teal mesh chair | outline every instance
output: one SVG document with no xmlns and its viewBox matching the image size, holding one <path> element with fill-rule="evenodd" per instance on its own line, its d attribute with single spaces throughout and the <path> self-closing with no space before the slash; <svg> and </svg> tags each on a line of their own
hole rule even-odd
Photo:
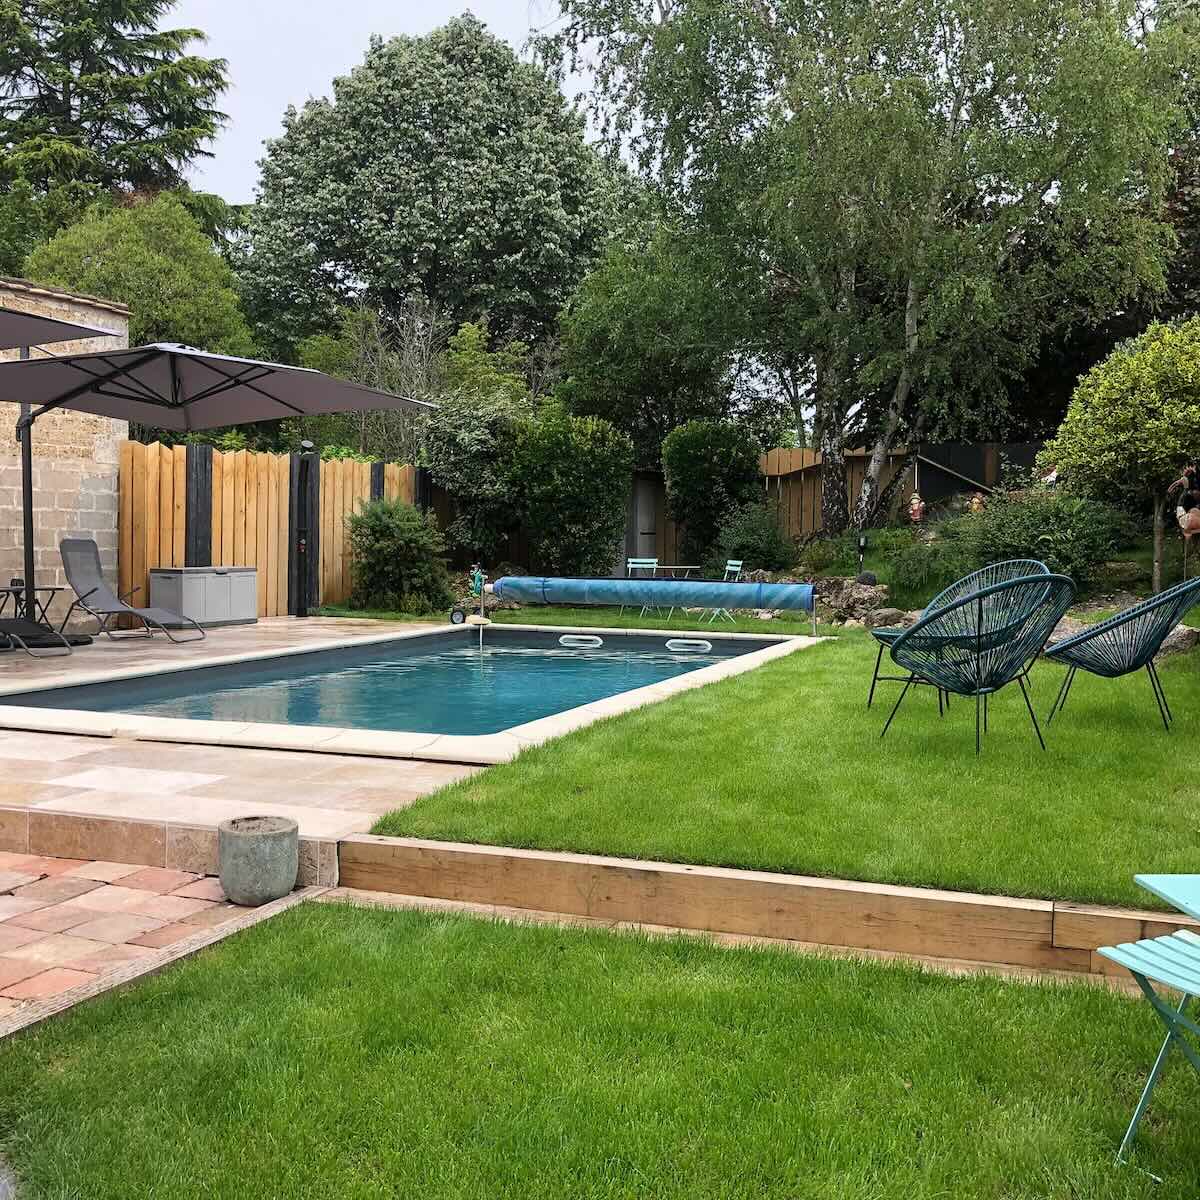
<svg viewBox="0 0 1200 1200">
<path fill-rule="evenodd" d="M 1078 670 L 1108 678 L 1115 678 L 1143 669 L 1147 672 L 1165 729 L 1169 730 L 1173 718 L 1153 661 L 1166 637 L 1190 608 L 1200 601 L 1200 577 L 1183 582 L 1093 626 L 1047 647 L 1045 657 L 1068 666 L 1067 672 L 1048 718 L 1048 725 L 1063 709 Z"/>
<path fill-rule="evenodd" d="M 976 698 L 976 753 L 980 751 L 981 715 L 983 732 L 987 731 L 987 697 L 1015 680 L 1019 685 L 1040 745 L 1046 749 L 1026 687 L 1025 674 L 1074 598 L 1075 584 L 1067 576 L 1045 573 L 1007 580 L 978 590 L 932 612 L 902 633 L 891 647 L 891 659 L 909 675 L 880 737 L 884 736 L 912 685 L 926 682 L 948 693 Z"/>
<path fill-rule="evenodd" d="M 1040 561 L 1028 559 L 1015 559 L 992 564 L 959 579 L 936 596 L 925 607 L 923 617 L 983 588 L 1008 580 L 1038 574 L 1049 574 L 1049 568 Z M 883 681 L 909 682 L 909 676 L 879 675 L 884 649 L 889 649 L 906 629 L 895 627 L 881 627 L 870 630 L 871 635 L 880 644 L 869 692 L 867 708 L 871 707 L 877 682 Z M 939 708 L 942 702 L 939 694 Z"/>
</svg>

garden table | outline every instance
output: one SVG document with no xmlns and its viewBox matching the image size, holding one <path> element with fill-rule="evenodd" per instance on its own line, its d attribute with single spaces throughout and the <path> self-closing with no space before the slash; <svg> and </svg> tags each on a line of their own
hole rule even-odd
<svg viewBox="0 0 1200 1200">
<path fill-rule="evenodd" d="M 11 597 L 16 613 L 36 623 L 50 624 L 47 611 L 57 594 L 65 589 L 60 586 L 40 586 L 34 588 L 34 613 L 26 613 L 24 599 L 27 589 L 23 586 L 10 586 L 0 587 L 0 616 L 4 613 Z M 38 600 L 39 593 L 44 599 Z"/>
</svg>

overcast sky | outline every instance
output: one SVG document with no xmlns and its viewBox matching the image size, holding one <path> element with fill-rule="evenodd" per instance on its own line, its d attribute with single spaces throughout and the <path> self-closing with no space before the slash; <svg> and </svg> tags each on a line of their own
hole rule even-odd
<svg viewBox="0 0 1200 1200">
<path fill-rule="evenodd" d="M 558 8 L 552 0 L 408 0 L 180 0 L 163 25 L 201 28 L 208 36 L 207 47 L 197 52 L 227 59 L 230 86 L 221 103 L 230 120 L 212 147 L 214 158 L 201 160 L 191 173 L 193 187 L 217 193 L 232 203 L 252 200 L 264 140 L 279 134 L 283 112 L 289 104 L 301 105 L 308 97 L 330 95 L 332 80 L 361 61 L 372 33 L 388 37 L 400 34 L 423 35 L 468 8 L 494 32 L 519 50 L 532 26 L 552 20 Z"/>
</svg>

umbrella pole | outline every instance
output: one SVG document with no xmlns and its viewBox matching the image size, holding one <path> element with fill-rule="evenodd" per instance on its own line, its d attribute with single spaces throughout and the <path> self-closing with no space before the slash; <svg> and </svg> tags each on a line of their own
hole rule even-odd
<svg viewBox="0 0 1200 1200">
<path fill-rule="evenodd" d="M 27 415 L 22 418 L 20 432 L 22 475 L 23 538 L 25 598 L 23 614 L 27 620 L 35 620 L 35 577 L 32 441 L 32 422 Z"/>
<path fill-rule="evenodd" d="M 29 620 L 35 620 L 35 578 L 32 441 L 32 418 L 29 403 L 20 404 L 20 418 L 17 429 L 20 446 L 22 473 L 22 506 L 25 598 L 23 615 Z M 20 348 L 20 360 L 30 359 L 30 350 L 27 345 Z"/>
</svg>

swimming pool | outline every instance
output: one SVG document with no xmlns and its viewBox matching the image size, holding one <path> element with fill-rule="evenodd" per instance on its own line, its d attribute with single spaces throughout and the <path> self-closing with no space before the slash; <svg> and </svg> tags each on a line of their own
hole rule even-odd
<svg viewBox="0 0 1200 1200">
<path fill-rule="evenodd" d="M 181 740 L 201 722 L 220 722 L 233 744 L 287 745 L 291 748 L 350 749 L 345 734 L 358 733 L 366 751 L 475 761 L 471 744 L 491 758 L 498 754 L 493 734 L 516 734 L 515 748 L 604 716 L 757 664 L 797 639 L 715 634 L 678 634 L 491 625 L 483 631 L 462 627 L 399 635 L 279 655 L 253 656 L 155 673 L 129 672 L 100 681 L 0 694 L 0 724 L 10 723 L 7 716 L 53 709 L 66 732 L 99 731 L 94 714 L 118 715 L 112 730 L 126 736 Z M 422 753 L 436 742 L 444 743 L 439 754 Z"/>
</svg>

